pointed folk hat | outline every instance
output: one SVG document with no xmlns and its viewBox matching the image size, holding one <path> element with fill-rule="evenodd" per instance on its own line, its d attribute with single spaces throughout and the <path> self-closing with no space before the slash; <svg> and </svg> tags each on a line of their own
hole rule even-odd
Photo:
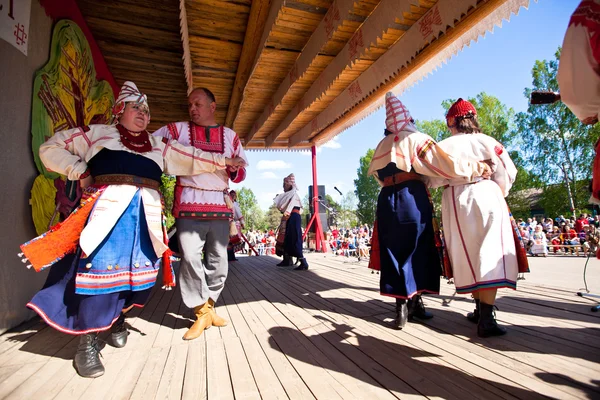
<svg viewBox="0 0 600 400">
<path fill-rule="evenodd" d="M 393 93 L 389 92 L 386 95 L 386 129 L 393 133 L 398 133 L 409 128 L 413 128 L 407 130 L 414 131 L 413 118 L 408 110 L 398 98 Z"/>
</svg>

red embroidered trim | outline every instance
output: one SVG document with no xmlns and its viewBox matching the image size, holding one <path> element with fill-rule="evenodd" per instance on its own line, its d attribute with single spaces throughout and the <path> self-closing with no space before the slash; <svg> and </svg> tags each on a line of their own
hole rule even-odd
<svg viewBox="0 0 600 400">
<path fill-rule="evenodd" d="M 148 152 L 152 150 L 152 144 L 151 144 L 148 132 L 145 130 L 141 131 L 138 136 L 133 135 L 133 134 L 120 124 L 116 125 L 120 135 L 121 143 L 127 148 L 135 152 L 140 153 L 144 153 Z"/>
<path fill-rule="evenodd" d="M 83 179 L 87 178 L 91 174 L 90 170 L 86 168 L 86 170 L 80 175 L 79 179 Z"/>
<path fill-rule="evenodd" d="M 189 124 L 189 143 L 193 146 L 204 151 L 223 154 L 224 152 L 224 130 L 223 126 L 213 127 L 209 128 L 209 140 L 207 140 L 205 127 L 199 126 L 190 121 Z"/>
<path fill-rule="evenodd" d="M 169 123 L 167 126 L 168 129 L 170 134 L 173 139 L 178 140 L 179 138 L 179 132 L 175 123 Z"/>
</svg>

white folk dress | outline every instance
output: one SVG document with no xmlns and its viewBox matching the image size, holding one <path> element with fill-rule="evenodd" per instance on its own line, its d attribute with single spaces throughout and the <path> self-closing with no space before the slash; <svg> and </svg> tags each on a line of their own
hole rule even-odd
<svg viewBox="0 0 600 400">
<path fill-rule="evenodd" d="M 504 147 L 494 139 L 484 134 L 458 134 L 438 143 L 439 147 L 454 158 L 475 161 L 481 161 L 490 159 L 496 164 L 494 173 L 489 180 L 480 179 L 474 183 L 465 184 L 463 179 L 451 179 L 431 181 L 434 186 L 447 186 L 443 193 L 442 210 L 444 235 L 452 265 L 456 289 L 458 293 L 468 293 L 480 290 L 505 287 L 516 289 L 516 281 L 518 274 L 518 263 L 508 207 L 505 199 L 515 179 L 517 170 Z"/>
</svg>

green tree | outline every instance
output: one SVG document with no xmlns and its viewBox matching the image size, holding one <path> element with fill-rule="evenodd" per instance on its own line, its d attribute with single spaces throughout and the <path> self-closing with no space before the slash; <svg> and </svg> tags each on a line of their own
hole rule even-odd
<svg viewBox="0 0 600 400">
<path fill-rule="evenodd" d="M 594 154 L 594 146 L 600 135 L 600 125 L 588 126 L 581 123 L 573 113 L 561 101 L 553 104 L 541 105 L 529 105 L 527 112 L 518 113 L 516 117 L 517 130 L 522 140 L 521 154 L 529 170 L 535 175 L 539 176 L 548 189 L 548 185 L 564 182 L 563 190 L 568 193 L 567 184 L 572 192 L 578 191 L 576 182 L 591 178 L 591 167 Z M 525 97 L 530 98 L 532 90 L 545 90 L 558 91 L 557 73 L 560 56 L 560 47 L 552 60 L 537 60 L 532 70 L 532 87 L 524 90 Z M 554 190 L 544 190 L 542 203 L 551 204 L 556 197 L 550 199 Z M 587 200 L 581 200 L 576 193 L 572 195 L 575 208 L 587 205 Z M 570 209 L 570 201 L 568 197 L 565 206 Z"/>
<path fill-rule="evenodd" d="M 239 204 L 245 220 L 245 225 L 247 230 L 258 229 L 264 229 L 265 223 L 265 216 L 263 210 L 259 206 L 256 197 L 251 189 L 243 187 L 237 192 L 237 200 Z"/>
<path fill-rule="evenodd" d="M 350 191 L 342 197 L 340 206 L 340 210 L 337 217 L 337 221 L 340 226 L 347 228 L 355 227 L 359 224 L 359 220 L 357 212 L 357 198 L 354 192 Z"/>
<path fill-rule="evenodd" d="M 175 220 L 172 214 L 172 210 L 174 197 L 174 190 L 176 182 L 175 176 L 163 174 L 161 177 L 161 184 L 159 190 L 163 197 L 165 210 L 166 222 L 167 231 L 174 225 Z"/>
<path fill-rule="evenodd" d="M 355 192 L 358 200 L 357 205 L 357 211 L 359 222 L 368 224 L 372 226 L 375 220 L 375 216 L 377 200 L 380 189 L 379 185 L 373 176 L 368 176 L 368 169 L 374 154 L 374 149 L 369 149 L 365 155 L 360 158 L 360 165 L 357 171 L 357 179 L 354 180 Z"/>
<path fill-rule="evenodd" d="M 266 214 L 265 220 L 266 226 L 265 225 L 265 230 L 271 229 L 276 230 L 279 226 L 281 219 L 282 215 L 280 211 L 278 209 L 275 204 L 272 204 L 269 208 Z"/>
</svg>

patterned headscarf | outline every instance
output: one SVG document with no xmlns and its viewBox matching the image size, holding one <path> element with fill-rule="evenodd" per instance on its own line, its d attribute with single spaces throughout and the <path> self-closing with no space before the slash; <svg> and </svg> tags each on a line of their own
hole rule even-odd
<svg viewBox="0 0 600 400">
<path fill-rule="evenodd" d="M 147 96 L 139 91 L 137 87 L 134 83 L 130 81 L 126 81 L 123 85 L 112 109 L 113 124 L 119 117 L 124 111 L 126 103 L 131 102 L 138 104 L 144 105 L 149 109 L 147 100 Z"/>
</svg>

